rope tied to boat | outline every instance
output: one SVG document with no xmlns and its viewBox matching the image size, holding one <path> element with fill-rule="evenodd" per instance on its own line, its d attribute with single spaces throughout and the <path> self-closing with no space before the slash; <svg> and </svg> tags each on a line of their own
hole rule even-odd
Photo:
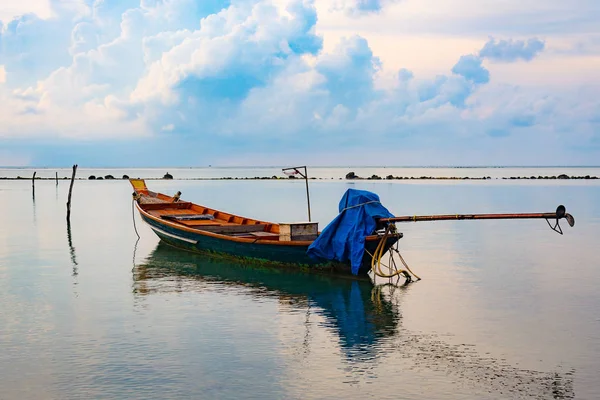
<svg viewBox="0 0 600 400">
<path fill-rule="evenodd" d="M 362 206 L 369 204 L 376 203 L 381 203 L 380 201 L 372 200 L 374 201 L 370 201 L 362 203 L 352 206 L 347 207 L 341 210 L 340 213 L 340 214 L 345 211 L 349 209 L 350 209 Z"/>
<path fill-rule="evenodd" d="M 389 259 L 388 266 L 381 261 L 385 251 L 385 245 L 389 236 L 395 232 L 395 224 L 389 224 L 386 229 L 379 242 L 373 255 L 371 254 L 371 271 L 377 276 L 383 278 L 391 278 L 402 275 L 406 278 L 406 283 L 411 282 L 413 277 L 417 279 L 417 281 L 422 279 L 412 271 L 398 250 L 398 241 L 389 250 Z M 406 269 L 402 269 L 398 267 L 394 258 L 394 253 L 397 254 L 401 262 Z M 389 272 L 385 273 L 382 269 L 382 265 L 386 267 Z"/>
<path fill-rule="evenodd" d="M 135 195 L 135 193 L 132 200 L 132 217 L 134 230 L 137 236 L 138 240 L 140 239 L 140 236 L 137 229 L 136 225 L 135 216 L 135 206 L 134 204 L 136 200 Z M 137 246 L 137 241 L 136 244 Z"/>
</svg>

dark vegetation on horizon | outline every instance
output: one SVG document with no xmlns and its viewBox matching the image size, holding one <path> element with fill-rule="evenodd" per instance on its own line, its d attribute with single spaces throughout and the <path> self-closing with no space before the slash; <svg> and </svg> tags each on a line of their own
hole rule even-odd
<svg viewBox="0 0 600 400">
<path fill-rule="evenodd" d="M 368 177 L 361 177 L 352 172 L 348 172 L 343 179 L 341 176 L 338 180 L 441 180 L 489 180 L 493 179 L 512 180 L 557 180 L 555 179 L 568 180 L 572 179 L 581 180 L 593 180 L 600 179 L 596 176 L 587 175 L 583 176 L 571 176 L 564 174 L 549 176 L 544 176 L 540 175 L 536 176 L 499 177 L 493 178 L 489 176 L 485 177 L 437 177 L 431 176 L 409 177 L 405 177 L 389 175 L 382 177 L 375 175 Z M 168 172 L 161 178 L 142 178 L 148 180 L 167 180 L 171 179 L 186 180 L 280 180 L 299 179 L 295 176 L 283 177 L 274 175 L 270 177 L 266 176 L 244 177 L 219 177 L 175 178 Z M 34 172 L 34 178 L 17 176 L 16 178 L 12 177 L 0 177 L 0 180 L 68 180 L 68 177 L 36 177 Z M 123 175 L 120 179 L 110 174 L 103 177 L 99 176 L 91 175 L 87 178 L 74 178 L 77 180 L 126 180 L 130 178 L 128 175 Z M 326 180 L 335 178 L 310 177 L 311 180 Z"/>
</svg>

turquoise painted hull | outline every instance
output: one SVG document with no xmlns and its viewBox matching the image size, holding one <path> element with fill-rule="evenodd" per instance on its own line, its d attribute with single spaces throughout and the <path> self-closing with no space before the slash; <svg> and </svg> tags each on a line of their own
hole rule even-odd
<svg viewBox="0 0 600 400">
<path fill-rule="evenodd" d="M 245 261 L 324 272 L 335 272 L 345 274 L 351 274 L 350 264 L 325 260 L 320 261 L 310 258 L 306 253 L 309 245 L 291 245 L 271 244 L 266 241 L 251 243 L 231 240 L 182 229 L 178 229 L 172 226 L 153 219 L 141 214 L 143 219 L 153 230 L 162 241 L 174 247 L 194 252 L 232 258 Z M 359 270 L 359 275 L 364 276 L 371 270 L 371 256 L 374 252 L 379 242 L 378 240 L 366 241 L 365 249 L 366 249 L 362 264 Z M 385 251 L 392 247 L 403 235 L 399 234 L 395 236 L 390 236 L 387 241 Z"/>
</svg>

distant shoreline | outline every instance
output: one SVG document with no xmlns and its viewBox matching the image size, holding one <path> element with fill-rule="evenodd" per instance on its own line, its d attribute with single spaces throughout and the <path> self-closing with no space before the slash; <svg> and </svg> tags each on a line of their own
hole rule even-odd
<svg viewBox="0 0 600 400">
<path fill-rule="evenodd" d="M 584 175 L 586 176 L 571 176 L 564 174 L 559 175 L 545 176 L 540 175 L 525 177 L 527 176 L 495 177 L 437 177 L 431 176 L 411 177 L 393 176 L 391 175 L 384 177 L 373 175 L 369 177 L 361 177 L 357 176 L 349 177 L 331 177 L 327 178 L 321 177 L 311 177 L 310 180 L 320 180 L 371 181 L 375 180 L 392 181 L 432 180 L 473 180 L 477 181 L 494 180 L 595 180 L 600 179 L 596 176 Z M 171 180 L 198 181 L 220 181 L 225 180 L 229 181 L 252 180 L 282 180 L 286 181 L 293 180 L 302 180 L 302 178 L 290 177 L 266 176 L 256 177 L 213 177 L 181 178 L 136 178 L 151 181 L 167 181 Z M 110 176 L 104 177 L 85 177 L 76 177 L 75 180 L 92 180 L 101 181 L 105 180 L 110 181 L 115 180 L 119 181 L 128 180 L 128 177 L 119 178 Z M 33 181 L 32 177 L 19 177 L 0 177 L 0 180 L 13 181 Z M 57 177 L 36 177 L 34 181 L 56 181 Z M 71 180 L 67 177 L 58 177 L 59 181 Z"/>
<path fill-rule="evenodd" d="M 563 168 L 567 169 L 600 168 L 600 165 L 542 165 L 538 166 L 534 165 L 525 166 L 515 165 L 491 166 L 429 166 L 425 165 L 421 166 L 390 166 L 364 165 L 366 166 L 354 165 L 326 166 L 315 165 L 306 165 L 310 169 L 385 169 L 542 169 Z M 136 166 L 81 166 L 78 170 L 141 170 L 145 169 L 154 170 L 179 170 L 202 169 L 281 169 L 283 166 L 249 166 L 242 165 L 238 166 Z M 71 169 L 71 165 L 61 166 L 0 166 L 0 169 L 15 170 L 21 169 L 24 170 L 42 170 Z"/>
</svg>

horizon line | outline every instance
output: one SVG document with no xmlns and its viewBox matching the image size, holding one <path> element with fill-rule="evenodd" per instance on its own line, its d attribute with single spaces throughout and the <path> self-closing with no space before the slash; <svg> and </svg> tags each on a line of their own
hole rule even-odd
<svg viewBox="0 0 600 400">
<path fill-rule="evenodd" d="M 600 165 L 407 165 L 401 166 L 387 165 L 307 165 L 305 167 L 316 168 L 413 168 L 430 168 L 434 169 L 447 168 L 457 169 L 498 168 L 600 168 Z M 85 166 L 77 165 L 81 169 L 181 169 L 197 169 L 220 168 L 226 169 L 243 168 L 258 168 L 262 169 L 271 168 L 280 168 L 285 165 L 230 165 L 178 166 Z M 4 166 L 0 165 L 0 169 L 50 169 L 54 168 L 65 169 L 71 168 L 74 164 L 62 166 L 42 166 L 38 165 L 32 166 Z"/>
</svg>

